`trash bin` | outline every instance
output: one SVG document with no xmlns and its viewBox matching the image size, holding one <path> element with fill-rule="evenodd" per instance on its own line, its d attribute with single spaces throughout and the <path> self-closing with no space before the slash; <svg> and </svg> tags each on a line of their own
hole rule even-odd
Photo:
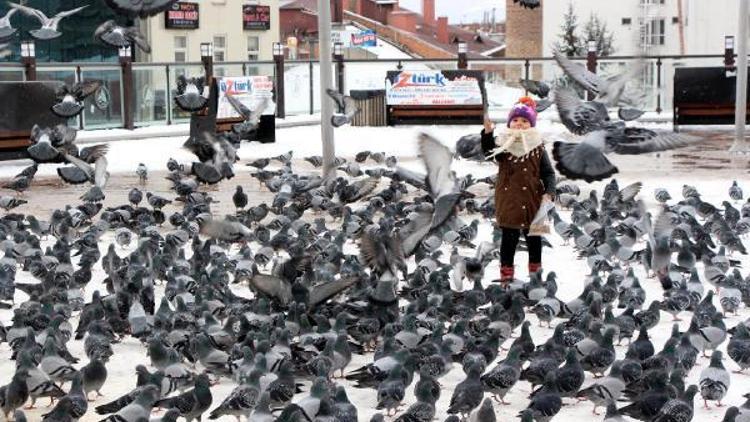
<svg viewBox="0 0 750 422">
<path fill-rule="evenodd" d="M 386 115 L 386 90 L 351 90 L 350 95 L 355 101 L 361 111 L 355 115 L 352 121 L 352 126 L 386 126 L 387 122 Z"/>
</svg>

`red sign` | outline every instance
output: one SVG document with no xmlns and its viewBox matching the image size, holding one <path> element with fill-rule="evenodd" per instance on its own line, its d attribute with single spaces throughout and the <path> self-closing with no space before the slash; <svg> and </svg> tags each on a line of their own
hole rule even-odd
<svg viewBox="0 0 750 422">
<path fill-rule="evenodd" d="M 270 28 L 271 15 L 270 6 L 254 5 L 244 5 L 242 14 L 243 16 L 243 28 L 246 30 L 269 30 Z"/>
<path fill-rule="evenodd" d="M 199 28 L 199 3 L 177 2 L 171 6 L 171 8 L 165 12 L 165 27 L 169 29 L 195 29 Z"/>
</svg>

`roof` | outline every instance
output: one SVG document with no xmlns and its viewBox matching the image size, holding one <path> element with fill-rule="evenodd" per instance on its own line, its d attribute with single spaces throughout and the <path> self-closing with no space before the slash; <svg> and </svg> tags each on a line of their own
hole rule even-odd
<svg viewBox="0 0 750 422">
<path fill-rule="evenodd" d="M 419 38 L 443 49 L 457 54 L 457 45 L 459 41 L 466 42 L 468 47 L 468 58 L 479 58 L 486 57 L 483 53 L 503 46 L 501 44 L 488 38 L 482 38 L 479 34 L 454 25 L 448 25 L 448 30 L 451 41 L 449 44 L 444 44 L 438 41 L 436 37 L 436 26 L 432 25 L 426 23 L 423 16 L 419 13 L 415 13 L 417 20 L 417 29 L 415 35 Z M 401 8 L 404 11 L 409 9 Z"/>
<path fill-rule="evenodd" d="M 317 0 L 282 0 L 279 6 L 280 9 L 305 9 L 317 12 Z"/>
</svg>

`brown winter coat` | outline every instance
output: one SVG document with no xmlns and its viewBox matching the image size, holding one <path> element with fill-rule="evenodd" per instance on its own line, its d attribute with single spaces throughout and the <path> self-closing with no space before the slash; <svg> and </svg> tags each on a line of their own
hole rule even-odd
<svg viewBox="0 0 750 422">
<path fill-rule="evenodd" d="M 543 194 L 547 193 L 554 198 L 555 192 L 555 173 L 542 142 L 537 147 L 533 148 L 526 154 L 520 157 L 507 152 L 501 152 L 494 157 L 499 166 L 497 179 L 495 183 L 495 207 L 497 226 L 504 228 L 511 228 L 524 230 L 528 229 L 541 204 Z M 485 134 L 483 130 L 481 140 L 483 152 L 488 155 L 497 147 L 494 136 L 490 134 Z"/>
</svg>

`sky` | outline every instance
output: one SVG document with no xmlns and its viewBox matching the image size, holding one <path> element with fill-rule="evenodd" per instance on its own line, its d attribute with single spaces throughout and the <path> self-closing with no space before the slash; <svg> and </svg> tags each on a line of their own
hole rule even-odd
<svg viewBox="0 0 750 422">
<path fill-rule="evenodd" d="M 505 0 L 436 0 L 436 16 L 448 16 L 450 24 L 478 22 L 481 22 L 484 10 L 491 12 L 493 7 L 496 8 L 496 18 L 498 22 L 503 21 L 505 17 Z M 405 8 L 421 13 L 421 0 L 400 0 L 400 5 Z"/>
</svg>

